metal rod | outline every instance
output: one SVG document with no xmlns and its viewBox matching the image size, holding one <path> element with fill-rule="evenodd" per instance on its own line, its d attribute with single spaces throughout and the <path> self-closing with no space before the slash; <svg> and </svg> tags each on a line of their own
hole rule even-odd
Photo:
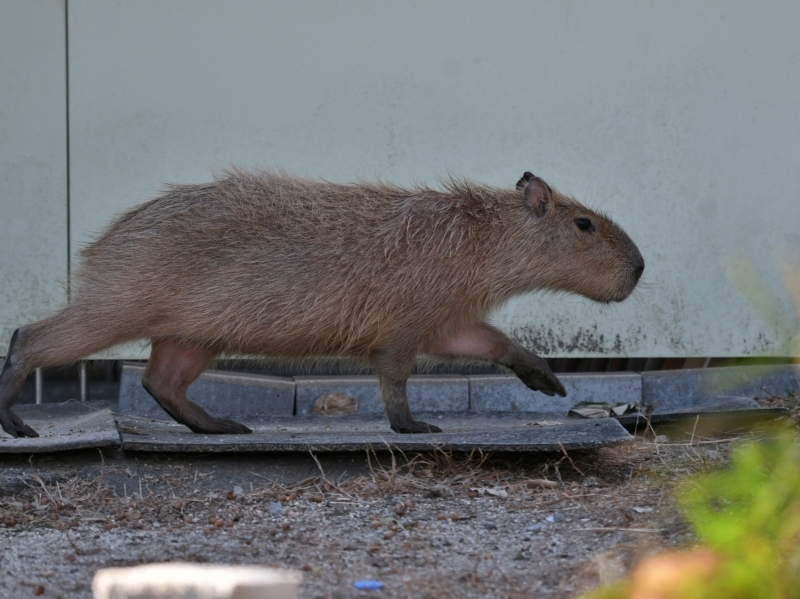
<svg viewBox="0 0 800 599">
<path fill-rule="evenodd" d="M 81 361 L 80 364 L 79 375 L 80 397 L 80 402 L 84 403 L 88 400 L 87 377 L 87 367 L 85 361 Z"/>
<path fill-rule="evenodd" d="M 42 389 L 43 385 L 42 370 L 41 368 L 35 368 L 35 404 L 42 404 Z"/>
</svg>

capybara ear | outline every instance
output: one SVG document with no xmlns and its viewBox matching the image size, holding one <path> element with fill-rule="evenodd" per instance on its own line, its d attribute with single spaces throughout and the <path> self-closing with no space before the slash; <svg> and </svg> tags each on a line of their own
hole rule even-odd
<svg viewBox="0 0 800 599">
<path fill-rule="evenodd" d="M 520 179 L 516 184 L 516 189 L 523 189 L 525 186 L 534 176 L 530 171 L 526 171 Z"/>
<path fill-rule="evenodd" d="M 524 188 L 525 205 L 533 212 L 536 217 L 541 218 L 546 214 L 552 204 L 551 188 L 539 177 L 533 176 Z"/>
</svg>

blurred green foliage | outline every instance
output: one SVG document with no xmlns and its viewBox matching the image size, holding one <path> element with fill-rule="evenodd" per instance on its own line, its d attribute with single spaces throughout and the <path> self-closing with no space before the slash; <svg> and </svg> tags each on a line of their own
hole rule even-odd
<svg viewBox="0 0 800 599">
<path fill-rule="evenodd" d="M 676 492 L 678 505 L 704 547 L 720 558 L 711 575 L 694 573 L 687 567 L 685 577 L 679 584 L 656 595 L 638 592 L 636 580 L 620 581 L 589 593 L 584 599 L 619 599 L 631 597 L 656 597 L 688 599 L 800 599 L 800 446 L 795 428 L 786 428 L 761 441 L 744 443 L 734 451 L 730 466 L 722 470 L 693 476 L 679 483 Z"/>
<path fill-rule="evenodd" d="M 800 455 L 800 447 L 794 429 L 786 429 L 765 441 L 746 443 L 735 450 L 730 467 L 722 471 L 699 475 L 689 479 L 680 485 L 677 492 L 678 504 L 702 542 L 724 560 L 710 590 L 697 589 L 697 597 L 766 598 L 800 598 Z"/>
</svg>

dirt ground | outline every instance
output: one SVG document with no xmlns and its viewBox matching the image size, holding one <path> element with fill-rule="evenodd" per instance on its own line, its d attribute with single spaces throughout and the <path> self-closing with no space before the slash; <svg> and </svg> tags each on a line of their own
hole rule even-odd
<svg viewBox="0 0 800 599">
<path fill-rule="evenodd" d="M 732 443 L 729 437 L 656 438 L 651 434 L 628 445 L 571 454 L 455 455 L 441 452 L 412 455 L 391 454 L 178 456 L 89 452 L 0 458 L 0 597 L 91 597 L 91 579 L 98 568 L 168 561 L 271 565 L 303 571 L 302 598 L 384 597 L 399 598 L 573 597 L 599 583 L 620 575 L 643 553 L 691 542 L 691 534 L 674 507 L 670 489 L 679 477 L 725 464 Z M 352 584 L 358 579 L 375 579 L 385 584 L 379 591 L 359 591 Z"/>
</svg>

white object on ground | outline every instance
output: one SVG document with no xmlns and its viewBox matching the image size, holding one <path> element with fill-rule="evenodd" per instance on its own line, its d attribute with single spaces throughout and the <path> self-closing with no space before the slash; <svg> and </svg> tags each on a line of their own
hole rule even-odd
<svg viewBox="0 0 800 599">
<path fill-rule="evenodd" d="M 123 568 L 106 568 L 96 572 L 92 586 L 94 599 L 295 599 L 303 576 L 298 571 L 251 566 L 236 566 L 178 563 L 162 563 Z"/>
</svg>

